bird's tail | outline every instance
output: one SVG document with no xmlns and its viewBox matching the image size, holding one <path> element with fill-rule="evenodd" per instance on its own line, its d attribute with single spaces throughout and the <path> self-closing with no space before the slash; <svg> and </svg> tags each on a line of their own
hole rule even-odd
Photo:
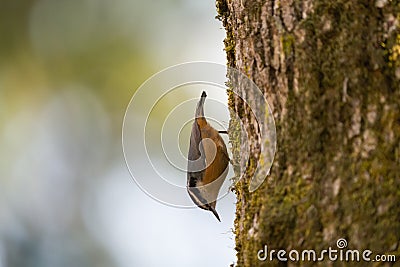
<svg viewBox="0 0 400 267">
<path fill-rule="evenodd" d="M 207 96 L 205 91 L 203 91 L 200 99 L 197 105 L 195 117 L 198 118 L 204 117 L 204 103 Z"/>
</svg>

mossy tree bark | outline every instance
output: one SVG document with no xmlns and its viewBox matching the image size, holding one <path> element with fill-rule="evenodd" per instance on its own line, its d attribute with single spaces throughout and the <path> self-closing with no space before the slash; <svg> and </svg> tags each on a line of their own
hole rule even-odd
<svg viewBox="0 0 400 267">
<path fill-rule="evenodd" d="M 395 0 L 318 0 L 257 0 L 217 0 L 217 9 L 227 33 L 225 45 L 229 67 L 236 68 L 251 78 L 262 91 L 272 108 L 277 130 L 277 150 L 270 175 L 258 190 L 252 193 L 248 192 L 248 182 L 252 169 L 248 168 L 248 174 L 236 184 L 235 189 L 238 198 L 235 225 L 238 266 L 270 266 L 271 261 L 258 261 L 257 252 L 266 245 L 271 249 L 297 250 L 310 249 L 320 251 L 329 247 L 336 248 L 337 239 L 346 238 L 349 249 L 370 249 L 374 254 L 395 254 L 400 261 L 400 70 L 400 2 Z M 229 103 L 245 124 L 251 123 L 252 119 L 238 96 L 230 93 Z M 260 139 L 248 138 L 250 150 L 257 151 L 249 161 L 257 162 Z M 240 157 L 240 142 L 231 135 L 234 157 Z M 274 260 L 272 265 L 315 265 L 315 262 L 282 263 Z M 318 264 L 342 266 L 350 263 L 326 261 Z M 255 136 L 250 127 L 249 134 Z"/>
</svg>

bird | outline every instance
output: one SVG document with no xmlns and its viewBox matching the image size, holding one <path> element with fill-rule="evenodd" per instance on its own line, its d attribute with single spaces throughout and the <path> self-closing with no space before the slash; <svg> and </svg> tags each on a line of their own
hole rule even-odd
<svg viewBox="0 0 400 267">
<path fill-rule="evenodd" d="M 211 211 L 218 220 L 221 221 L 216 209 L 216 204 L 219 191 L 228 173 L 230 160 L 225 143 L 220 134 L 221 133 L 228 133 L 225 131 L 218 131 L 209 124 L 204 116 L 204 105 L 207 95 L 205 91 L 203 91 L 196 108 L 194 121 L 192 125 L 188 155 L 187 182 L 187 192 L 194 203 L 200 208 L 206 210 Z"/>
</svg>

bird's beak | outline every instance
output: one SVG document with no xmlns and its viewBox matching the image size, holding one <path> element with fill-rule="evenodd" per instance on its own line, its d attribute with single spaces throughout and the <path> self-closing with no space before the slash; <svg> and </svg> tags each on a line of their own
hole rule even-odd
<svg viewBox="0 0 400 267">
<path fill-rule="evenodd" d="M 222 222 L 221 221 L 217 212 L 214 208 L 210 206 L 210 209 L 215 216 L 218 220 L 218 221 Z"/>
</svg>

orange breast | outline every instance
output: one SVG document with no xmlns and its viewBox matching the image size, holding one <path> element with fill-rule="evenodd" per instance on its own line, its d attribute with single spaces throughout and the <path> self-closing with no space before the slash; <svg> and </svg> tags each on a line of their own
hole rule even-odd
<svg viewBox="0 0 400 267">
<path fill-rule="evenodd" d="M 229 159 L 224 141 L 216 130 L 209 125 L 206 123 L 202 125 L 199 124 L 201 129 L 201 135 L 202 139 L 209 138 L 213 141 L 216 147 L 216 152 L 215 157 L 212 162 L 207 162 L 207 167 L 203 179 L 203 184 L 207 184 L 214 181 L 220 177 L 222 181 L 220 182 L 221 186 L 225 178 L 227 169 L 229 163 Z M 207 150 L 206 153 L 206 159 L 207 157 Z"/>
</svg>

